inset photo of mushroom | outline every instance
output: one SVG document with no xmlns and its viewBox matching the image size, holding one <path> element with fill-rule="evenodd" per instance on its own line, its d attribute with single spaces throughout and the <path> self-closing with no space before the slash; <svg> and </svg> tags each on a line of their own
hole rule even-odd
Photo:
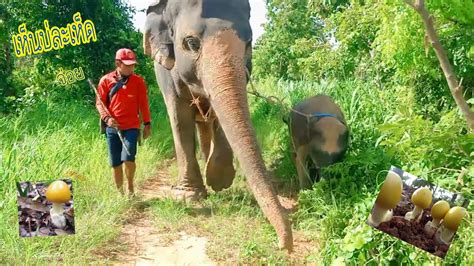
<svg viewBox="0 0 474 266">
<path fill-rule="evenodd" d="M 461 224 L 463 218 L 467 216 L 467 207 L 470 201 L 459 194 L 450 192 L 400 169 L 392 166 L 389 171 L 385 180 L 376 199 L 372 210 L 366 222 L 369 225 L 379 230 L 396 237 L 419 248 L 431 253 L 439 257 L 444 258 L 446 254 L 458 228 Z"/>
<path fill-rule="evenodd" d="M 20 237 L 45 236 L 68 235 L 75 234 L 72 181 L 68 179 L 54 181 L 33 183 L 28 181 L 16 183 L 17 189 L 19 232 Z"/>
</svg>

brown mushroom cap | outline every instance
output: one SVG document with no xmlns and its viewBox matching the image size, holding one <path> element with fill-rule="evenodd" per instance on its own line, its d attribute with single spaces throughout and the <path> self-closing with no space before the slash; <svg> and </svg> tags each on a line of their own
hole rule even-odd
<svg viewBox="0 0 474 266">
<path fill-rule="evenodd" d="M 431 209 L 431 213 L 432 217 L 439 220 L 443 218 L 448 211 L 449 211 L 450 207 L 449 203 L 443 200 L 439 200 L 441 201 L 438 201 L 433 205 Z"/>
<path fill-rule="evenodd" d="M 466 212 L 466 208 L 456 206 L 452 208 L 448 211 L 444 217 L 443 221 L 443 225 L 447 228 L 452 231 L 456 231 L 462 219 Z"/>
<path fill-rule="evenodd" d="M 51 183 L 48 187 L 48 188 L 46 192 L 46 198 L 50 201 L 54 203 L 64 203 L 68 202 L 71 198 L 71 194 L 70 190 L 68 186 L 64 181 L 59 180 Z"/>
<path fill-rule="evenodd" d="M 414 205 L 423 209 L 427 208 L 430 206 L 432 199 L 432 192 L 426 187 L 419 187 L 412 195 L 411 200 Z"/>
<path fill-rule="evenodd" d="M 376 200 L 376 204 L 385 209 L 392 209 L 396 207 L 399 202 L 401 198 L 402 192 L 402 181 L 399 175 L 391 171 L 389 171 L 385 180 L 381 188 Z"/>
</svg>

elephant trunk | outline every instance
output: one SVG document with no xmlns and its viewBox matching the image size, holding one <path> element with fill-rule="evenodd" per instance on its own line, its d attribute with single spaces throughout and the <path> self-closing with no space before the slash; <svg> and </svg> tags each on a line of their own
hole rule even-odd
<svg viewBox="0 0 474 266">
<path fill-rule="evenodd" d="M 291 226 L 286 211 L 282 208 L 270 181 L 256 138 L 254 129 L 251 125 L 246 91 L 246 78 L 244 58 L 245 50 L 245 43 L 239 39 L 235 32 L 231 30 L 224 30 L 204 40 L 200 59 L 198 72 L 221 125 L 232 149 L 238 160 L 253 193 L 264 214 L 276 230 L 279 240 L 279 248 L 285 248 L 291 251 L 293 247 L 293 240 Z"/>
</svg>

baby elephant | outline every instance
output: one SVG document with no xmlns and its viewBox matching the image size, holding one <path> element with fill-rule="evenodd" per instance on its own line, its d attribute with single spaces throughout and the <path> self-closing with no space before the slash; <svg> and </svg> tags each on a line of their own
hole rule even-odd
<svg viewBox="0 0 474 266">
<path fill-rule="evenodd" d="M 296 105 L 290 113 L 289 127 L 295 153 L 293 157 L 297 168 L 300 186 L 303 189 L 311 188 L 313 183 L 319 181 L 320 177 L 320 168 L 328 166 L 342 160 L 347 149 L 349 140 L 349 131 L 343 114 L 341 110 L 328 95 L 317 95 L 301 102 Z"/>
</svg>

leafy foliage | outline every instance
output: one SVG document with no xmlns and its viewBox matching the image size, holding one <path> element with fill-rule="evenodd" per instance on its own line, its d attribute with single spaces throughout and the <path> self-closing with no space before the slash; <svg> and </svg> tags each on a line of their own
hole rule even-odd
<svg viewBox="0 0 474 266">
<path fill-rule="evenodd" d="M 402 1 L 354 1 L 268 1 L 268 23 L 265 27 L 266 32 L 257 42 L 255 54 L 255 73 L 258 78 L 273 76 L 293 80 L 302 79 L 316 81 L 323 79 L 333 79 L 342 80 L 356 78 L 376 81 L 376 86 L 382 88 L 391 84 L 412 87 L 416 100 L 415 110 L 426 118 L 439 119 L 438 111 L 453 107 L 454 103 L 434 52 L 430 50 L 426 55 L 424 47 L 424 29 L 418 15 Z M 455 67 L 456 74 L 461 77 L 466 88 L 474 88 L 474 63 L 473 59 L 474 31 L 472 15 L 474 8 L 471 1 L 440 1 L 429 1 L 428 9 L 433 13 L 442 43 Z M 468 89 L 466 93 L 467 98 L 472 97 L 472 91 Z M 295 18 L 298 18 L 298 28 L 293 27 Z"/>
<path fill-rule="evenodd" d="M 374 231 L 364 224 L 386 170 L 391 163 L 434 183 L 469 198 L 473 195 L 474 134 L 468 132 L 463 119 L 457 110 L 436 57 L 429 44 L 425 45 L 423 25 L 418 15 L 402 1 L 365 1 L 351 0 L 347 1 L 308 1 L 295 3 L 291 1 L 269 1 L 268 23 L 264 35 L 258 40 L 255 53 L 255 77 L 261 81 L 259 91 L 285 98 L 286 108 L 307 97 L 320 93 L 330 94 L 341 106 L 351 127 L 351 145 L 345 161 L 325 169 L 325 175 L 334 178 L 323 180 L 308 191 L 299 194 L 300 209 L 293 217 L 298 229 L 314 232 L 314 238 L 321 243 L 322 249 L 309 257 L 308 261 L 331 263 L 335 265 L 354 264 L 424 264 L 433 259 L 416 249 L 380 232 Z M 458 76 L 463 78 L 466 99 L 473 97 L 474 77 L 473 45 L 474 43 L 473 25 L 474 4 L 470 1 L 426 1 L 442 42 Z M 267 154 L 279 154 L 292 149 L 287 133 L 276 136 L 269 133 L 265 121 L 279 121 L 271 117 L 273 108 L 255 100 L 253 112 L 257 131 L 262 130 L 261 141 Z M 463 251 L 472 244 L 472 233 L 466 228 L 458 232 L 459 238 L 452 246 L 445 261 L 449 264 L 472 264 L 474 258 Z M 272 165 L 283 179 L 294 180 L 296 175 L 289 156 Z M 285 26 L 298 16 L 301 23 L 314 19 L 313 31 L 298 30 Z M 464 167 L 467 173 L 460 179 L 459 174 Z M 280 127 L 274 125 L 271 132 L 279 132 Z M 267 162 L 271 164 L 272 156 L 266 156 Z M 473 222 L 468 217 L 467 228 Z M 259 123 L 264 123 L 263 129 L 258 128 Z M 293 9 L 285 8 L 292 2 Z"/>
<path fill-rule="evenodd" d="M 383 90 L 373 88 L 370 84 L 363 81 L 325 82 L 317 83 L 305 81 L 287 81 L 274 79 L 259 80 L 256 86 L 258 92 L 266 96 L 275 95 L 283 99 L 283 106 L 270 103 L 258 97 L 250 96 L 252 120 L 267 163 L 277 178 L 283 179 L 287 187 L 297 187 L 296 171 L 290 153 L 293 149 L 289 136 L 288 128 L 281 119 L 283 114 L 290 107 L 305 98 L 321 93 L 327 94 L 333 97 L 345 114 L 351 133 L 350 146 L 345 160 L 323 170 L 323 179 L 310 190 L 299 192 L 299 209 L 292 217 L 295 228 L 303 232 L 311 232 L 312 240 L 320 245 L 305 261 L 309 262 L 339 263 L 380 265 L 397 262 L 412 265 L 416 265 L 433 260 L 430 255 L 381 232 L 372 229 L 365 223 L 376 196 L 390 166 L 395 165 L 449 190 L 460 193 L 467 198 L 471 198 L 474 192 L 472 189 L 474 173 L 473 162 L 474 141 L 472 133 L 468 134 L 462 126 L 462 117 L 457 111 L 447 111 L 442 113 L 438 122 L 427 120 L 413 111 L 415 98 L 406 86 L 390 87 Z M 469 265 L 473 261 L 474 257 L 466 254 L 465 249 L 472 244 L 472 233 L 469 233 L 469 218 L 462 229 L 458 232 L 459 238 L 453 243 L 446 259 L 448 263 Z M 468 169 L 460 183 L 458 176 L 462 167 Z M 470 206 L 468 211 L 474 210 Z"/>
<path fill-rule="evenodd" d="M 7 65 L 0 71 L 7 71 L 7 84 L 2 84 L 0 94 L 5 101 L 5 111 L 24 108 L 43 100 L 47 97 L 59 102 L 65 102 L 75 99 L 93 99 L 93 93 L 85 81 L 75 83 L 65 87 L 55 82 L 56 75 L 60 68 L 67 70 L 82 67 L 85 73 L 86 78 L 91 78 L 97 82 L 100 77 L 115 68 L 114 61 L 116 50 L 123 47 L 133 49 L 136 53 L 140 63 L 136 73 L 143 75 L 149 83 L 155 83 L 151 61 L 145 57 L 141 46 L 142 34 L 134 29 L 131 20 L 133 9 L 122 1 L 116 0 L 105 0 L 95 1 L 91 0 L 61 1 L 20 1 L 9 4 L 0 4 L 0 27 L 3 27 L 0 36 L 0 41 L 8 59 L 6 63 L 0 62 L 0 66 Z M 60 50 L 19 58 L 15 58 L 11 49 L 11 35 L 18 33 L 17 27 L 22 23 L 26 23 L 28 30 L 33 31 L 44 28 L 43 21 L 47 19 L 50 25 L 62 26 L 72 22 L 72 14 L 80 12 L 83 20 L 88 19 L 94 23 L 97 35 L 97 42 L 93 42 L 76 46 L 67 46 Z"/>
<path fill-rule="evenodd" d="M 275 176 L 295 187 L 296 173 L 291 157 L 292 147 L 287 127 L 282 120 L 289 108 L 305 98 L 321 92 L 332 96 L 345 113 L 351 132 L 350 148 L 344 161 L 327 168 L 323 172 L 325 177 L 310 190 L 299 193 L 299 210 L 291 216 L 295 229 L 308 234 L 313 242 L 319 245 L 304 261 L 321 264 L 356 265 L 428 264 L 433 258 L 415 248 L 372 229 L 364 224 L 387 169 L 392 164 L 446 188 L 472 199 L 474 180 L 474 138 L 467 131 L 460 115 L 456 110 L 434 53 L 424 47 L 424 29 L 418 15 L 401 1 L 385 0 L 268 0 L 268 20 L 263 38 L 257 41 L 254 54 L 254 77 L 258 78 L 256 89 L 264 95 L 274 95 L 283 99 L 283 105 L 270 104 L 264 100 L 249 95 L 252 118 L 265 161 Z M 84 81 L 61 88 L 54 82 L 56 70 L 83 67 L 86 77 L 96 79 L 114 68 L 114 53 L 118 48 L 127 47 L 136 50 L 140 64 L 137 70 L 150 84 L 155 82 L 150 60 L 145 60 L 141 46 L 141 34 L 133 28 L 130 19 L 133 10 L 120 0 L 35 1 L 0 3 L 0 48 L 5 56 L 0 57 L 0 113 L 14 113 L 0 119 L 0 178 L 0 195 L 14 195 L 14 179 L 37 180 L 58 175 L 70 167 L 94 178 L 81 181 L 78 192 L 85 195 L 76 202 L 82 211 L 77 216 L 85 231 L 84 241 L 66 241 L 58 247 L 56 240 L 41 240 L 41 245 L 30 245 L 9 237 L 16 229 L 10 226 L 9 213 L 1 211 L 0 234 L 4 249 L 0 250 L 0 259 L 24 263 L 42 261 L 59 253 L 66 263 L 83 263 L 97 259 L 87 252 L 115 237 L 117 225 L 108 219 L 109 212 L 119 221 L 119 213 L 129 207 L 126 203 L 111 196 L 105 168 L 100 167 L 104 157 L 103 142 L 95 132 L 97 118 L 90 105 L 93 95 Z M 178 227 L 180 232 L 183 224 L 198 224 L 211 232 L 218 244 L 213 247 L 218 257 L 225 259 L 224 247 L 233 252 L 238 249 L 243 261 L 282 263 L 288 258 L 283 252 L 275 253 L 271 242 L 275 239 L 274 231 L 259 212 L 255 212 L 256 204 L 240 177 L 240 186 L 211 196 L 205 203 L 212 211 L 217 222 L 211 223 L 199 216 L 189 220 L 193 207 L 168 201 L 152 203 L 152 211 L 163 228 Z M 426 1 L 449 57 L 466 88 L 474 88 L 474 5 L 468 0 Z M 10 37 L 24 21 L 32 31 L 42 28 L 43 20 L 48 19 L 51 25 L 64 25 L 70 22 L 75 11 L 96 24 L 98 42 L 21 58 L 14 57 L 11 51 Z M 172 156 L 172 138 L 163 101 L 158 98 L 154 121 L 163 121 L 163 125 L 142 153 L 144 161 L 136 177 L 146 178 L 152 170 L 154 161 Z M 472 216 L 467 218 L 468 227 L 462 225 L 444 263 L 473 265 L 474 257 L 468 250 L 472 245 Z M 0 209 L 13 211 L 16 207 L 13 200 L 0 200 Z M 251 218 L 257 231 L 255 235 L 248 235 L 248 222 Z M 232 237 L 222 227 L 231 218 Z M 106 199 L 100 203 L 102 212 L 95 211 L 100 197 Z M 468 169 L 464 177 L 458 178 L 462 168 Z M 465 98 L 472 98 L 472 91 L 466 89 Z M 84 191 L 92 185 L 99 189 Z"/>
</svg>

